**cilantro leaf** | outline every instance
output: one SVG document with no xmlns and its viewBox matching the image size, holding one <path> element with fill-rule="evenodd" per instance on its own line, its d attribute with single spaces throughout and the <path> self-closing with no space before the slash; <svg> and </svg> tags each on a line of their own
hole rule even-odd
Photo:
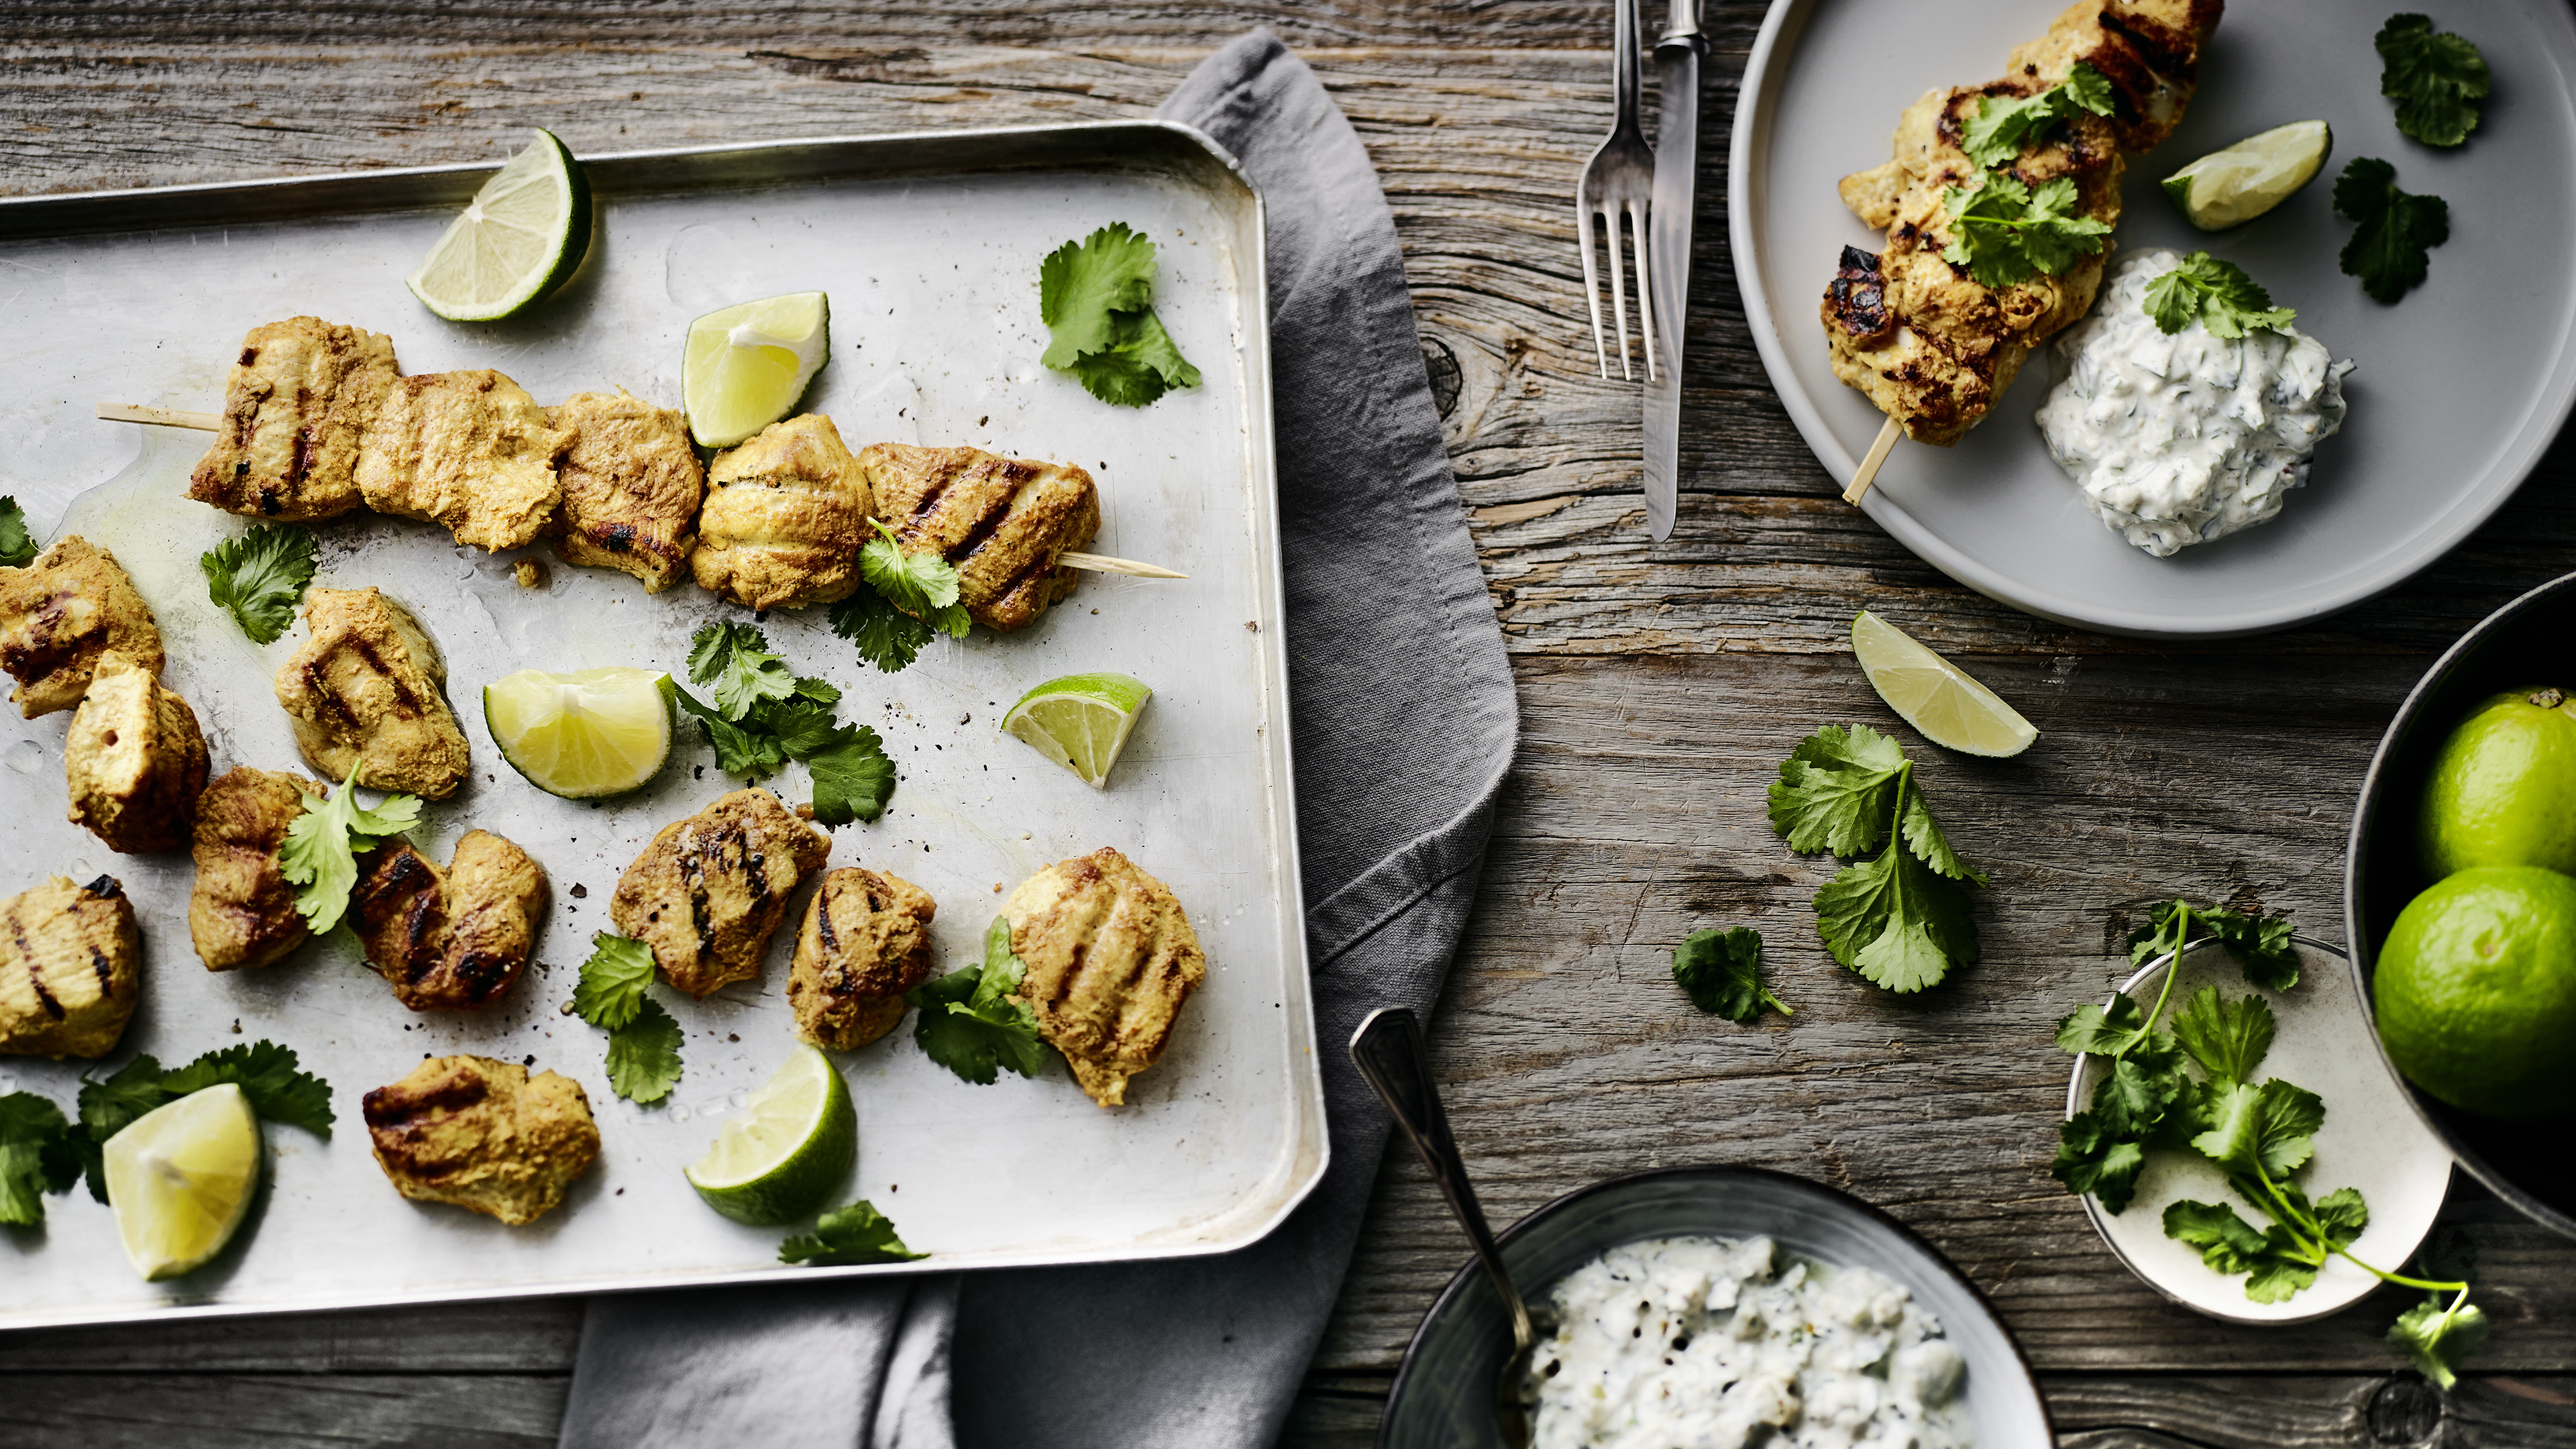
<svg viewBox="0 0 2576 1449">
<path fill-rule="evenodd" d="M 2080 258 L 2101 252 L 2112 224 L 2076 214 L 2077 192 L 2072 178 L 2060 177 L 2034 190 L 2009 173 L 1988 172 L 1974 189 L 1949 188 L 1946 197 L 1952 237 L 1941 254 L 1946 261 L 1965 266 L 1978 283 L 1998 290 L 2027 280 L 2035 274 L 2058 275 Z"/>
<path fill-rule="evenodd" d="M 2142 307 L 2161 332 L 2176 335 L 2197 318 L 2213 337 L 2235 340 L 2256 329 L 2286 331 L 2297 315 L 2294 309 L 2272 307 L 2268 292 L 2233 262 L 2216 259 L 2203 249 L 2192 253 L 2175 268 L 2152 279 L 2145 290 Z"/>
<path fill-rule="evenodd" d="M 81 1162 L 72 1125 L 54 1101 L 23 1091 L 0 1095 L 0 1225 L 35 1226 L 44 1222 L 43 1194 L 66 1192 L 81 1177 Z"/>
<path fill-rule="evenodd" d="M 613 1091 L 620 1097 L 645 1105 L 665 1099 L 682 1075 L 680 1051 L 683 1033 L 677 1022 L 658 1002 L 646 997 L 639 999 L 633 1018 L 610 1032 L 605 1064 Z"/>
<path fill-rule="evenodd" d="M 2266 1237 L 2229 1206 L 2180 1199 L 2166 1207 L 2162 1222 L 2167 1237 L 2202 1250 L 2204 1264 L 2227 1277 L 2248 1272 L 2266 1249 Z"/>
<path fill-rule="evenodd" d="M 2050 1174 L 2077 1195 L 2092 1193 L 2107 1211 L 2117 1216 L 2133 1201 L 2136 1180 L 2145 1162 L 2141 1143 L 2112 1133 L 2095 1113 L 2078 1113 L 2060 1124 L 2060 1146 Z"/>
<path fill-rule="evenodd" d="M 2173 1037 L 2183 1051 L 2206 1072 L 2214 1087 L 2248 1082 L 2276 1036 L 2276 1022 L 2270 1007 L 2258 996 L 2250 995 L 2233 1002 L 2225 1001 L 2214 986 L 2204 986 L 2188 1000 L 2173 1019 Z"/>
<path fill-rule="evenodd" d="M 1938 983 L 1952 964 L 1972 964 L 1978 958 L 1978 944 L 1967 897 L 1961 887 L 1919 862 L 1909 850 L 1892 846 L 1873 861 L 1849 864 L 1820 890 L 1814 899 L 1821 935 L 1835 959 L 1881 987 L 1910 993 Z"/>
<path fill-rule="evenodd" d="M 1947 877 L 1983 885 L 1988 883 L 1986 875 L 1967 864 L 1956 854 L 1939 828 L 1909 770 L 1902 792 L 1898 817 L 1899 829 L 1905 844 L 1922 862 Z"/>
<path fill-rule="evenodd" d="M 2284 1302 L 2314 1284 L 2319 1263 L 2301 1255 L 2296 1238 L 2281 1225 L 2275 1224 L 2264 1232 L 2264 1249 L 2251 1263 L 2246 1285 L 2247 1299 L 2260 1303 Z"/>
<path fill-rule="evenodd" d="M 1150 306 L 1156 269 L 1154 244 L 1122 223 L 1112 223 L 1079 243 L 1068 242 L 1043 259 L 1040 274 L 1040 310 L 1051 340 L 1040 360 L 1049 368 L 1076 376 L 1095 396 L 1118 406 L 1144 406 L 1170 389 L 1194 387 L 1202 380 L 1198 371 L 1183 358 Z"/>
<path fill-rule="evenodd" d="M 2337 179 L 2333 194 L 2334 212 L 2356 223 L 2356 230 L 2339 255 L 2340 270 L 2361 280 L 2365 292 L 2382 303 L 2393 304 L 2426 279 L 2429 267 L 2428 250 L 2446 243 L 2449 233 L 2447 202 L 2436 196 L 2418 196 L 2400 190 L 2394 183 L 2395 168 L 2383 159 L 2356 157 Z"/>
<path fill-rule="evenodd" d="M 418 825 L 422 801 L 407 794 L 387 794 L 373 809 L 357 804 L 358 774 L 353 767 L 350 776 L 317 807 L 308 799 L 305 810 L 290 826 L 279 855 L 282 876 L 297 887 L 296 908 L 314 934 L 326 933 L 341 922 L 357 877 L 356 856 L 374 848 L 376 841 L 402 833 Z"/>
<path fill-rule="evenodd" d="M 779 748 L 787 758 L 801 761 L 831 745 L 835 737 L 835 712 L 830 703 L 803 696 L 796 696 L 784 701 L 765 704 L 756 712 L 752 723 L 776 739 Z"/>
<path fill-rule="evenodd" d="M 2322 1231 L 2326 1248 L 2337 1250 L 2348 1248 L 2368 1226 L 2369 1214 L 2363 1196 L 2354 1188 L 2344 1187 L 2326 1195 L 2313 1205 L 2312 1217 Z"/>
<path fill-rule="evenodd" d="M 2187 936 L 2194 914 L 2186 901 L 2175 899 L 2160 904 L 2152 911 L 2149 923 L 2134 929 L 2127 938 L 2132 966 L 2143 966 L 2154 959 L 2179 949 Z"/>
<path fill-rule="evenodd" d="M 2106 1131 L 2123 1138 L 2143 1141 L 2154 1133 L 2169 1108 L 2179 1099 L 2186 1080 L 2180 1072 L 2180 1057 L 2162 1033 L 2154 1033 L 2158 1045 L 2117 1058 L 2096 1086 L 2090 1110 Z"/>
<path fill-rule="evenodd" d="M 2261 916 L 2219 908 L 2195 913 L 2236 959 L 2250 985 L 2281 993 L 2297 987 L 2302 967 L 2292 937 L 2292 927 L 2286 919 Z"/>
<path fill-rule="evenodd" d="M 872 587 L 860 589 L 830 607 L 829 620 L 834 633 L 853 642 L 862 659 L 884 673 L 896 672 L 910 665 L 935 635 L 930 625 L 894 607 Z"/>
<path fill-rule="evenodd" d="M 2492 1326 L 2478 1305 L 2461 1303 L 2446 1312 L 2440 1293 L 2434 1293 L 2399 1317 L 2387 1335 L 2388 1341 L 2405 1351 L 2418 1369 L 2446 1391 L 2456 1388 L 2459 1365 L 2486 1343 Z"/>
<path fill-rule="evenodd" d="M 654 981 L 656 963 L 651 948 L 643 941 L 604 931 L 593 934 L 594 951 L 583 963 L 571 1005 L 575 1014 L 590 1025 L 614 1031 L 633 1023 L 646 1001 L 645 990 Z"/>
<path fill-rule="evenodd" d="M 1727 931 L 1703 930 L 1691 934 L 1673 954 L 1672 976 L 1699 1009 L 1737 1023 L 1750 1022 L 1767 1008 L 1787 1015 L 1795 1013 L 1763 983 L 1761 968 L 1762 937 L 1755 930 L 1739 927 Z"/>
<path fill-rule="evenodd" d="M 2016 160 L 2022 149 L 2058 120 L 2081 111 L 2108 117 L 2113 111 L 2113 95 L 2106 77 L 2089 65 L 2079 63 L 2071 69 L 2068 81 L 2027 97 L 1983 96 L 1964 129 L 1963 150 L 1981 169 L 2005 166 Z"/>
<path fill-rule="evenodd" d="M 790 1236 L 781 1243 L 779 1261 L 824 1267 L 918 1260 L 928 1255 L 909 1251 L 896 1232 L 892 1223 L 868 1201 L 862 1200 L 821 1216 L 813 1234 Z"/>
<path fill-rule="evenodd" d="M 2402 12 L 2389 18 L 2373 39 L 2383 61 L 2382 96 L 2398 101 L 2396 123 L 2403 135 L 2435 147 L 2459 147 L 2477 127 L 2492 84 L 2489 67 L 2475 45 L 2457 34 L 2435 31 L 2427 15 Z"/>
<path fill-rule="evenodd" d="M 855 819 L 873 822 L 881 816 L 894 790 L 897 773 L 876 732 L 868 726 L 843 726 L 831 731 L 825 743 L 798 757 L 812 774 L 814 819 L 825 826 L 837 826 Z"/>
<path fill-rule="evenodd" d="M 77 1112 L 82 1131 L 76 1144 L 82 1158 L 88 1188 L 95 1201 L 107 1204 L 102 1145 L 134 1120 L 173 1099 L 163 1085 L 164 1071 L 155 1058 L 143 1053 L 101 1082 L 84 1078 L 77 1097 Z"/>
<path fill-rule="evenodd" d="M 335 1118 L 328 1082 L 301 1069 L 295 1050 L 263 1039 L 205 1053 L 187 1065 L 164 1074 L 159 1086 L 172 1099 L 227 1082 L 240 1087 L 259 1119 L 299 1127 L 327 1140 Z"/>
<path fill-rule="evenodd" d="M 2055 1038 L 2056 1046 L 2072 1055 L 2125 1053 L 2147 1028 L 2144 1013 L 2136 1001 L 2124 994 L 2115 996 L 2107 1005 L 2085 1005 L 2061 1020 Z"/>
<path fill-rule="evenodd" d="M 707 687 L 716 709 L 726 721 L 741 722 L 760 701 L 787 698 L 795 692 L 795 676 L 780 656 L 770 651 L 764 633 L 754 626 L 730 621 L 709 622 L 694 633 L 688 663 L 691 682 Z"/>
<path fill-rule="evenodd" d="M 2211 1091 L 2208 1100 L 2212 1126 L 2193 1139 L 2193 1147 L 2227 1171 L 2253 1175 L 2257 1170 L 2277 1184 L 2307 1162 L 2313 1153 L 2312 1135 L 2325 1121 L 2325 1107 L 2316 1095 L 2276 1077 L 2257 1086 L 2237 1081 Z"/>
<path fill-rule="evenodd" d="M 1892 808 L 1892 795 L 1908 763 L 1899 744 L 1862 724 L 1849 727 L 1827 726 L 1804 738 L 1780 768 L 1780 779 L 1768 788 L 1769 816 L 1777 833 L 1799 854 L 1827 851 L 1846 858 L 1869 852 L 1884 838 Z"/>
<path fill-rule="evenodd" d="M 674 687 L 671 694 L 680 708 L 698 721 L 702 736 L 715 751 L 720 771 L 756 781 L 775 773 L 784 764 L 784 754 L 775 735 L 728 720 L 722 712 L 695 699 L 686 691 Z"/>
<path fill-rule="evenodd" d="M 261 524 L 201 555 L 199 562 L 212 603 L 229 611 L 253 643 L 273 643 L 291 625 L 296 608 L 315 573 L 318 548 L 307 530 Z"/>
<path fill-rule="evenodd" d="M 987 934 L 985 962 L 925 982 L 906 994 L 906 1001 L 918 1008 L 914 1038 L 931 1058 L 965 1080 L 984 1086 L 995 1082 L 1000 1066 L 1032 1078 L 1045 1066 L 1045 1048 L 1029 1005 L 1009 998 L 1024 977 L 1025 965 L 1011 950 L 1011 930 L 1006 918 L 996 918 Z"/>
<path fill-rule="evenodd" d="M 934 551 L 912 552 L 905 549 L 885 522 L 871 519 L 877 536 L 862 546 L 860 561 L 863 578 L 892 608 L 913 616 L 933 629 L 960 638 L 966 634 L 972 620 L 959 600 L 960 580 L 956 569 Z"/>
<path fill-rule="evenodd" d="M 33 562 L 39 551 L 25 520 L 22 509 L 13 496 L 0 495 L 0 566 L 23 567 Z"/>
</svg>

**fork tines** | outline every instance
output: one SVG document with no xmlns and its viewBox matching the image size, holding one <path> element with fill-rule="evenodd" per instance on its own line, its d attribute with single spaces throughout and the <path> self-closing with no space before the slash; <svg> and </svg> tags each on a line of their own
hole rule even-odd
<svg viewBox="0 0 2576 1449">
<path fill-rule="evenodd" d="M 1634 254 L 1633 262 L 1644 356 L 1649 380 L 1655 380 L 1656 352 L 1649 278 L 1650 201 L 1644 194 L 1622 198 L 1593 194 L 1593 175 L 1588 172 L 1578 206 L 1578 237 L 1582 252 L 1584 280 L 1601 377 L 1608 378 L 1607 347 L 1600 306 L 1595 221 L 1596 213 L 1607 230 L 1610 287 L 1621 357 L 1621 378 L 1633 380 L 1628 342 L 1626 292 L 1620 244 L 1620 216 L 1625 213 Z"/>
</svg>

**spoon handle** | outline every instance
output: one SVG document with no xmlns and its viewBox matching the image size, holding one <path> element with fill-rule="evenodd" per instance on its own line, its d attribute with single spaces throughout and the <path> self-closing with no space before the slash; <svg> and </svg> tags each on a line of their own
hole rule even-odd
<svg viewBox="0 0 2576 1449">
<path fill-rule="evenodd" d="M 1473 1245 L 1480 1262 L 1511 1315 L 1516 1351 L 1527 1351 L 1535 1341 L 1531 1322 L 1521 1295 L 1512 1282 L 1474 1192 L 1452 1136 L 1430 1070 L 1420 1024 L 1412 1011 L 1398 1006 L 1374 1011 L 1353 1034 L 1349 1048 L 1356 1067 L 1387 1105 L 1395 1121 L 1415 1147 Z"/>
</svg>

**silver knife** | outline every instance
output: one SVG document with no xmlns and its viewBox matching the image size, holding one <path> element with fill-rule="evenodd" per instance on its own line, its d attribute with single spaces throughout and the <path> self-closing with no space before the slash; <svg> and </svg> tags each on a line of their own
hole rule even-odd
<svg viewBox="0 0 2576 1449">
<path fill-rule="evenodd" d="M 1673 530 L 1676 514 L 1682 371 L 1695 194 L 1701 67 L 1707 43 L 1699 25 L 1698 0 L 1673 0 L 1672 17 L 1655 47 L 1660 121 L 1654 145 L 1656 161 L 1652 188 L 1649 259 L 1658 366 L 1644 390 L 1645 496 L 1648 528 L 1653 541 L 1666 541 Z"/>
</svg>

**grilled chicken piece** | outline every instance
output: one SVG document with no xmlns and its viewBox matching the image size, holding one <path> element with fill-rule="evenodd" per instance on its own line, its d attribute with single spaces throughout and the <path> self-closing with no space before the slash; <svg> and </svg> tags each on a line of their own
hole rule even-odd
<svg viewBox="0 0 2576 1449">
<path fill-rule="evenodd" d="M 1008 458 L 970 448 L 929 448 L 881 442 L 859 454 L 879 504 L 907 552 L 937 554 L 958 569 L 961 601 L 974 621 L 1004 633 L 1023 628 L 1072 592 L 1080 576 L 1057 562 L 1063 552 L 1086 548 L 1099 532 L 1098 492 L 1088 472 L 1076 466 Z"/>
<path fill-rule="evenodd" d="M 133 909 L 116 878 L 103 875 L 82 887 L 61 876 L 0 903 L 0 1054 L 98 1058 L 113 1051 L 135 1009 L 139 993 L 140 937 Z"/>
<path fill-rule="evenodd" d="M 787 992 L 801 1039 L 828 1050 L 849 1052 L 891 1032 L 906 1010 L 904 994 L 929 977 L 929 928 L 937 908 L 930 894 L 902 878 L 857 867 L 828 871 L 803 920 Z"/>
<path fill-rule="evenodd" d="M 697 516 L 705 491 L 705 479 L 680 411 L 658 408 L 621 390 L 615 393 L 582 393 L 547 412 L 550 423 L 568 438 L 557 466 L 563 492 L 561 508 L 547 529 L 557 555 L 569 564 L 617 569 L 639 578 L 649 592 L 659 592 L 683 577 L 697 534 Z"/>
<path fill-rule="evenodd" d="M 695 815 L 662 828 L 622 875 L 609 908 L 615 929 L 650 945 L 664 981 L 700 999 L 732 982 L 758 978 L 767 944 L 789 908 L 789 897 L 801 877 L 821 868 L 829 854 L 830 837 L 788 811 L 768 790 L 746 789 L 725 794 Z"/>
<path fill-rule="evenodd" d="M 520 976 L 529 959 L 548 890 L 543 870 L 522 849 L 501 836 L 474 829 L 460 839 L 444 872 L 399 838 L 372 853 L 350 895 L 349 918 L 371 967 L 390 984 L 398 1000 L 414 1011 L 476 1009 L 503 995 Z"/>
<path fill-rule="evenodd" d="M 379 512 L 442 524 L 462 543 L 494 551 L 524 546 L 541 534 L 563 496 L 554 461 L 565 440 L 530 396 L 507 377 L 488 369 L 404 377 L 393 385 L 365 438 L 355 474 L 366 504 Z"/>
<path fill-rule="evenodd" d="M 356 510 L 362 500 L 355 473 L 363 437 L 399 376 L 390 338 L 305 316 L 264 325 L 251 331 L 227 377 L 222 429 L 192 474 L 188 497 L 230 512 L 260 518 L 311 521 Z"/>
<path fill-rule="evenodd" d="M 291 717 L 299 748 L 312 766 L 334 781 L 348 779 L 354 769 L 367 786 L 439 799 L 449 795 L 465 780 L 469 765 L 467 745 L 444 696 L 445 670 L 437 649 L 405 609 L 373 588 L 352 591 L 311 588 L 306 593 L 305 615 L 312 637 L 283 665 L 273 681 L 276 697 Z"/>
<path fill-rule="evenodd" d="M 84 825 L 113 850 L 126 854 L 176 850 L 188 845 L 198 798 L 206 783 L 209 759 L 197 719 L 184 698 L 161 686 L 152 673 L 129 656 L 111 653 L 102 660 L 70 727 L 66 744 L 66 769 L 71 822 Z"/>
<path fill-rule="evenodd" d="M 577 1082 L 548 1070 L 532 1077 L 523 1065 L 476 1056 L 458 1055 L 425 1061 L 399 1082 L 366 1092 L 361 1107 L 378 1163 L 400 1194 L 410 1199 L 456 1205 L 515 1226 L 529 1224 L 556 1207 L 599 1154 L 600 1137 L 584 1091 Z"/>
<path fill-rule="evenodd" d="M 306 923 L 295 907 L 295 888 L 282 876 L 279 855 L 291 823 L 307 809 L 307 796 L 319 796 L 322 786 L 292 775 L 239 766 L 211 783 L 197 801 L 192 848 L 196 874 L 188 908 L 192 945 L 209 971 L 266 965 L 283 958 L 309 939 Z"/>
<path fill-rule="evenodd" d="M 1065 1055 L 1080 1086 L 1102 1107 L 1122 1105 L 1127 1079 L 1153 1065 L 1166 1046 L 1180 1009 L 1205 976 L 1206 960 L 1182 907 L 1167 887 L 1114 850 L 1106 848 L 1047 867 L 1019 886 L 1002 908 L 1012 928 L 1012 948 L 1027 967 L 1017 995 L 1033 1009 L 1041 1036 Z"/>
<path fill-rule="evenodd" d="M 689 563 L 698 585 L 755 611 L 836 602 L 860 586 L 859 551 L 872 534 L 870 519 L 875 507 L 865 470 L 853 459 L 828 416 L 808 414 L 777 423 L 715 460 L 708 473 L 709 491 L 698 521 L 699 541 Z"/>
<path fill-rule="evenodd" d="M 2091 307 L 2111 250 L 2078 259 L 2057 276 L 2038 275 L 2003 289 L 1989 289 L 1940 254 L 1951 239 L 1947 192 L 1974 189 L 1982 173 L 1961 149 L 1964 132 L 1984 98 L 2030 96 L 2064 82 L 2077 62 L 2102 72 L 2114 92 L 2113 116 L 2081 114 L 2051 125 L 2006 169 L 2033 188 L 2064 177 L 2075 182 L 2080 215 L 2117 223 L 2124 151 L 2148 148 L 2169 134 L 2191 96 L 2200 49 L 2219 20 L 2222 0 L 2078 0 L 2042 38 L 2014 50 L 2006 76 L 1980 86 L 1928 93 L 1902 114 L 1889 163 L 1843 178 L 1841 198 L 1867 225 L 1888 231 L 1881 254 L 1846 247 L 1820 308 L 1835 374 L 1901 423 L 1915 441 L 1950 446 L 1989 412 L 2034 349 Z"/>
<path fill-rule="evenodd" d="M 103 656 L 122 652 L 156 678 L 166 659 L 154 616 L 114 557 L 75 534 L 62 538 L 25 568 L 0 568 L 0 666 L 18 682 L 12 696 L 28 719 L 79 704 Z"/>
</svg>

